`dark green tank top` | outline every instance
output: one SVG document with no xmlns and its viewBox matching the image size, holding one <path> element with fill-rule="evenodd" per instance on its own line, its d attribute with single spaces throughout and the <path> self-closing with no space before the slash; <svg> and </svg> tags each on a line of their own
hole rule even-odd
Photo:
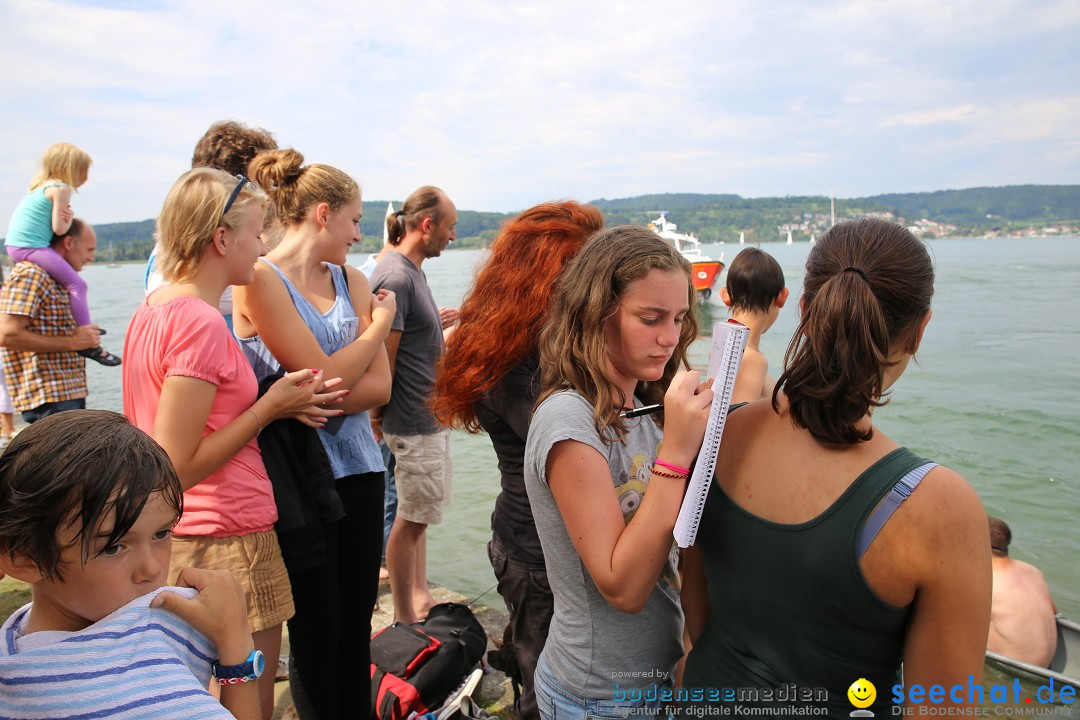
<svg viewBox="0 0 1080 720">
<path fill-rule="evenodd" d="M 890 453 L 865 470 L 829 508 L 807 523 L 777 524 L 748 513 L 729 499 L 716 481 L 710 489 L 696 542 L 703 554 L 709 591 L 710 621 L 689 656 L 684 679 L 686 689 L 776 688 L 795 683 L 799 689 L 827 689 L 829 716 L 846 718 L 854 708 L 847 699 L 847 690 L 857 679 L 866 678 L 876 686 L 877 700 L 870 709 L 879 717 L 888 716 L 892 685 L 897 682 L 909 609 L 890 606 L 875 594 L 862 575 L 856 551 L 857 535 L 876 505 L 907 472 L 927 462 L 902 447 Z"/>
</svg>

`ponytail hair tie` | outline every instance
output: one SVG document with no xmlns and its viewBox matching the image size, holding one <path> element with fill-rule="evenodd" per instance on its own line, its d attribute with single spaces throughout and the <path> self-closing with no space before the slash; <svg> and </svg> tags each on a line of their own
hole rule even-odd
<svg viewBox="0 0 1080 720">
<path fill-rule="evenodd" d="M 847 266 L 840 272 L 847 272 L 849 271 L 854 272 L 861 276 L 863 280 L 868 282 L 868 278 L 865 272 L 859 268 L 852 266 Z"/>
</svg>

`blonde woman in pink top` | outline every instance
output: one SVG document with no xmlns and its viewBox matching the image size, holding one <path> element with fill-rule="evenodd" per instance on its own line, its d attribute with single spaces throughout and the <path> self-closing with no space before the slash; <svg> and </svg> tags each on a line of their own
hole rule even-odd
<svg viewBox="0 0 1080 720">
<path fill-rule="evenodd" d="M 347 392 L 327 389 L 340 381 L 323 381 L 322 371 L 306 369 L 286 375 L 258 399 L 256 377 L 216 306 L 226 286 L 251 283 L 255 261 L 266 252 L 261 239 L 267 197 L 252 181 L 206 167 L 185 172 L 170 191 L 158 220 L 159 266 L 169 284 L 146 297 L 134 315 L 127 333 L 123 371 L 123 406 L 132 422 L 157 440 L 171 457 L 184 489 L 184 512 L 174 531 L 170 584 L 184 566 L 230 570 L 244 586 L 255 646 L 274 667 L 280 650 L 281 624 L 293 614 L 291 591 L 273 527 L 278 517 L 272 490 L 255 437 L 267 423 L 289 416 L 317 428 L 341 413 L 340 400 Z M 264 719 L 273 713 L 273 671 L 258 679 Z"/>
</svg>

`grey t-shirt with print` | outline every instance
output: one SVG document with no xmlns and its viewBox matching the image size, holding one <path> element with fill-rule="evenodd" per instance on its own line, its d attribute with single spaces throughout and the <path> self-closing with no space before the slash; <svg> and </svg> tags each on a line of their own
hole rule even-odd
<svg viewBox="0 0 1080 720">
<path fill-rule="evenodd" d="M 551 448 L 560 441 L 573 440 L 593 447 L 607 459 L 615 491 L 627 524 L 643 500 L 662 433 L 649 416 L 626 421 L 629 433 L 624 443 L 603 444 L 595 429 L 592 405 L 574 391 L 562 391 L 546 399 L 535 411 L 529 430 L 525 458 L 525 482 L 545 558 L 548 578 L 556 603 L 543 655 L 558 683 L 581 698 L 611 699 L 616 682 L 620 688 L 643 688 L 664 682 L 681 656 L 683 617 L 678 595 L 677 556 L 674 544 L 667 564 L 641 613 L 624 613 L 611 606 L 600 593 L 574 547 L 546 479 L 546 461 Z"/>
</svg>

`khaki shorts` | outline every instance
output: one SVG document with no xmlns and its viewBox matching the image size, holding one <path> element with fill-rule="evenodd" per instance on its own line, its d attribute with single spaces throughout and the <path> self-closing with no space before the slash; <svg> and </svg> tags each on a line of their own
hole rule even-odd
<svg viewBox="0 0 1080 720">
<path fill-rule="evenodd" d="M 230 537 L 173 536 L 169 582 L 174 585 L 181 570 L 185 567 L 205 569 L 222 569 L 230 571 L 243 587 L 246 597 L 249 623 L 253 633 L 279 626 L 294 615 L 291 587 L 275 533 L 270 531 Z"/>
<path fill-rule="evenodd" d="M 452 488 L 452 463 L 450 449 L 450 430 L 444 430 L 431 435 L 414 435 L 410 436 L 386 435 L 385 440 L 395 458 L 395 478 L 398 500 L 397 515 L 406 520 L 426 525 L 442 523 L 443 506 L 451 504 Z"/>
</svg>

